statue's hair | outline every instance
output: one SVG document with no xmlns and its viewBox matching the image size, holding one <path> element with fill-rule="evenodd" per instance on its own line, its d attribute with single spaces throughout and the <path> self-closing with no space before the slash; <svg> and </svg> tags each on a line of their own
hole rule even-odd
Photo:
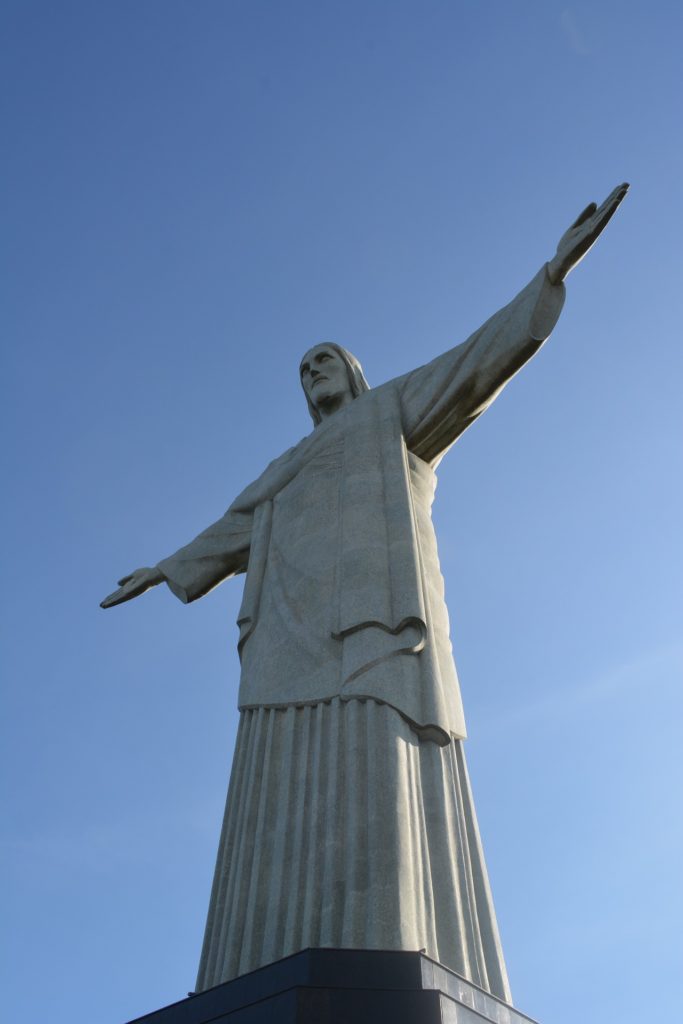
<svg viewBox="0 0 683 1024">
<path fill-rule="evenodd" d="M 364 392 L 369 390 L 370 386 L 365 377 L 361 364 L 354 355 L 342 346 L 332 342 L 327 342 L 312 347 L 315 349 L 324 347 L 332 350 L 338 354 L 346 366 L 351 392 L 354 399 Z M 304 388 L 309 412 L 316 427 L 321 421 L 322 417 L 311 401 Z"/>
</svg>

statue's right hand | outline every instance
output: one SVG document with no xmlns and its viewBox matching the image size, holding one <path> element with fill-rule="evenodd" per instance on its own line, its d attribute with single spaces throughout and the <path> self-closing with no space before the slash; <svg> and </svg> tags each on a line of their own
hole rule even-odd
<svg viewBox="0 0 683 1024">
<path fill-rule="evenodd" d="M 124 602 L 139 596 L 148 590 L 164 581 L 164 577 L 158 568 L 144 567 L 136 570 L 119 580 L 119 588 L 101 602 L 100 607 L 107 608 Z"/>
</svg>

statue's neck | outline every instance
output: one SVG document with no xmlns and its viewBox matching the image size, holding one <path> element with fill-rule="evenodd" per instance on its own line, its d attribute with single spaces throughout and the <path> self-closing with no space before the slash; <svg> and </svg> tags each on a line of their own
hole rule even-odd
<svg viewBox="0 0 683 1024">
<path fill-rule="evenodd" d="M 317 410 L 322 420 L 327 419 L 335 413 L 349 404 L 353 401 L 353 395 L 347 392 L 342 395 L 332 397 L 317 405 Z"/>
</svg>

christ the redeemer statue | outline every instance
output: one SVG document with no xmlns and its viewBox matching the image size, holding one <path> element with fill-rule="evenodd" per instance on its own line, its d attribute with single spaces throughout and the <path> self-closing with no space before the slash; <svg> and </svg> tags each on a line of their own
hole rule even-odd
<svg viewBox="0 0 683 1024">
<path fill-rule="evenodd" d="M 466 735 L 431 513 L 436 481 L 434 471 L 443 455 L 549 336 L 564 304 L 564 279 L 593 244 L 628 191 L 622 184 L 598 207 L 591 203 L 561 239 L 555 255 L 516 298 L 462 344 L 410 373 L 370 390 L 357 359 L 335 343 L 309 349 L 300 365 L 301 381 L 314 423 L 314 431 L 268 466 L 218 521 L 169 558 L 125 577 L 103 608 L 129 600 L 164 581 L 184 603 L 195 600 L 232 575 L 247 573 L 239 624 L 241 716 L 197 985 L 201 991 L 307 947 L 419 950 L 509 1003 L 510 993 L 461 742 Z"/>
</svg>

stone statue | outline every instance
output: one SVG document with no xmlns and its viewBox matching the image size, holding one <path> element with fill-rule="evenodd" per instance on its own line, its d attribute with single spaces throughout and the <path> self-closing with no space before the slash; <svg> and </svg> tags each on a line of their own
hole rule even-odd
<svg viewBox="0 0 683 1024">
<path fill-rule="evenodd" d="M 192 602 L 232 575 L 247 573 L 238 624 L 241 671 L 239 702 L 241 716 L 197 985 L 200 991 L 307 947 L 426 950 L 427 954 L 505 1001 L 511 998 L 463 754 L 465 728 L 431 515 L 436 468 L 443 455 L 549 336 L 564 304 L 564 279 L 594 243 L 628 191 L 623 183 L 598 207 L 592 202 L 561 238 L 556 254 L 517 297 L 462 344 L 412 372 L 370 390 L 357 359 L 337 344 L 318 344 L 304 355 L 299 372 L 315 429 L 275 461 L 235 500 L 223 517 L 172 556 L 124 577 L 102 608 L 128 601 L 164 581 L 183 602 Z"/>
</svg>

